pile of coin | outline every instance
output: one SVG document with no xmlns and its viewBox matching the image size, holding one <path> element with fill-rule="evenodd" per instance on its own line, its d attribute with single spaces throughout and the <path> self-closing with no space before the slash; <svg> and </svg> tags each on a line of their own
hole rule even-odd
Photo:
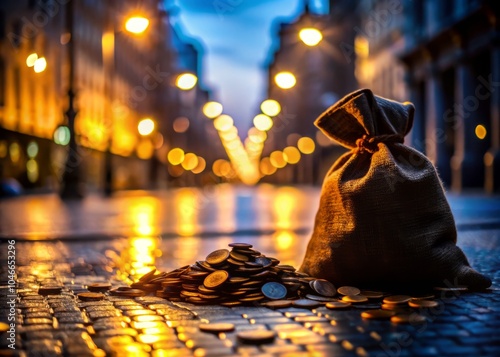
<svg viewBox="0 0 500 357">
<path fill-rule="evenodd" d="M 305 297 L 319 301 L 331 301 L 336 292 L 334 286 L 326 280 L 312 278 L 306 274 L 296 271 L 294 267 L 289 265 L 280 265 L 280 261 L 275 258 L 266 256 L 254 249 L 251 244 L 243 243 L 230 243 L 229 249 L 219 249 L 212 252 L 203 260 L 187 266 L 182 267 L 166 273 L 157 273 L 153 270 L 142 277 L 130 287 L 151 292 L 156 291 L 156 295 L 174 301 L 184 301 L 196 304 L 219 304 L 225 306 L 236 306 L 246 304 L 254 304 L 267 301 Z"/>
</svg>

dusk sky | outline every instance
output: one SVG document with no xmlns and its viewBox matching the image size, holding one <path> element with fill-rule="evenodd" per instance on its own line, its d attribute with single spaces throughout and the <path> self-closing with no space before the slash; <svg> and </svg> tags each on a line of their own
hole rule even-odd
<svg viewBox="0 0 500 357">
<path fill-rule="evenodd" d="M 213 90 L 214 99 L 224 104 L 224 112 L 232 116 L 239 131 L 248 129 L 261 101 L 266 99 L 267 79 L 265 66 L 272 51 L 279 45 L 276 26 L 278 22 L 291 22 L 301 14 L 304 8 L 304 0 L 166 0 L 168 10 L 177 5 L 178 13 L 171 20 L 173 25 L 186 36 L 199 42 L 204 49 L 202 71 L 203 76 L 201 80 L 203 84 Z M 326 9 L 321 6 L 324 0 L 310 1 L 315 12 L 322 12 Z"/>
</svg>

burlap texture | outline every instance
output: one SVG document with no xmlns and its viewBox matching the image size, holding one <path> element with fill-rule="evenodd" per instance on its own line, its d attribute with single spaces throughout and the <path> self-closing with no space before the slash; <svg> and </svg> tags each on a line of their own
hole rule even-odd
<svg viewBox="0 0 500 357">
<path fill-rule="evenodd" d="M 331 107 L 316 120 L 315 124 L 328 136 L 351 150 L 342 156 L 333 164 L 324 181 L 319 209 L 316 216 L 315 226 L 300 270 L 315 277 L 327 279 L 334 284 L 364 286 L 386 286 L 409 285 L 421 286 L 466 285 L 472 288 L 485 288 L 491 285 L 491 280 L 471 268 L 463 252 L 456 245 L 457 234 L 453 216 L 434 166 L 423 154 L 403 144 L 403 138 L 410 131 L 413 122 L 414 108 L 411 103 L 400 103 L 376 96 L 369 90 L 365 89 L 350 94 Z"/>
</svg>

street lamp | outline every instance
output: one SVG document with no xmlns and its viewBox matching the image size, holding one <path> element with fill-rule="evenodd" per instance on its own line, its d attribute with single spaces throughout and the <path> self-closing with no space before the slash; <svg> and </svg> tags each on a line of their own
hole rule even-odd
<svg viewBox="0 0 500 357">
<path fill-rule="evenodd" d="M 194 74 L 190 73 L 184 73 L 177 76 L 175 84 L 179 89 L 184 90 L 191 90 L 196 84 L 198 79 Z"/>
<path fill-rule="evenodd" d="M 283 89 L 289 89 L 295 86 L 296 82 L 296 78 L 291 72 L 285 71 L 283 71 L 278 73 L 274 76 L 275 82 L 278 86 L 279 87 Z"/>
<path fill-rule="evenodd" d="M 155 128 L 155 124 L 153 120 L 149 118 L 144 118 L 146 119 L 142 119 L 138 124 L 138 131 L 141 136 L 147 136 L 151 134 L 154 130 Z"/>
<path fill-rule="evenodd" d="M 133 16 L 135 17 L 131 17 L 126 21 L 125 25 L 125 29 L 129 32 L 131 33 L 138 34 L 142 33 L 146 30 L 149 25 L 149 21 L 147 18 L 140 16 Z"/>
<path fill-rule="evenodd" d="M 323 38 L 322 34 L 318 29 L 314 28 L 303 28 L 299 33 L 299 37 L 303 43 L 307 45 L 312 47 L 318 45 L 321 41 Z"/>
</svg>

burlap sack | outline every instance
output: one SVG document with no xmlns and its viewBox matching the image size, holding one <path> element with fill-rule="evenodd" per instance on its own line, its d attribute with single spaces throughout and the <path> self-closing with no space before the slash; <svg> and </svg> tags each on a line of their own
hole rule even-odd
<svg viewBox="0 0 500 357">
<path fill-rule="evenodd" d="M 456 245 L 457 234 L 453 217 L 435 168 L 423 154 L 403 144 L 404 136 L 412 129 L 414 108 L 411 103 L 400 103 L 376 96 L 369 90 L 365 89 L 349 94 L 322 114 L 315 123 L 325 134 L 351 150 L 339 158 L 333 165 L 325 178 L 313 233 L 300 270 L 318 278 L 323 278 L 340 285 L 373 286 L 427 286 L 466 285 L 472 288 L 485 288 L 491 285 L 491 281 L 471 268 L 463 252 Z"/>
</svg>

